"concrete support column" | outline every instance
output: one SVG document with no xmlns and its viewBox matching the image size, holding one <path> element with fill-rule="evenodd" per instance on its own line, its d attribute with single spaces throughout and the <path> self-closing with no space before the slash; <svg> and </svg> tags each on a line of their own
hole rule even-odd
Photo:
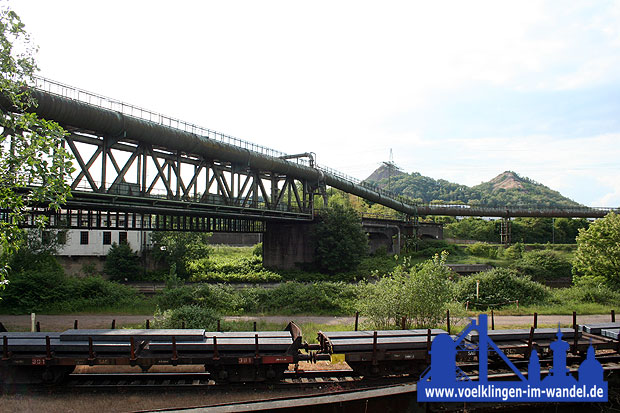
<svg viewBox="0 0 620 413">
<path fill-rule="evenodd" d="M 312 228 L 314 224 L 310 222 L 304 223 L 289 223 L 267 222 L 266 229 L 263 239 L 263 264 L 266 268 L 277 269 L 294 269 L 297 264 L 314 262 L 315 241 Z"/>
</svg>

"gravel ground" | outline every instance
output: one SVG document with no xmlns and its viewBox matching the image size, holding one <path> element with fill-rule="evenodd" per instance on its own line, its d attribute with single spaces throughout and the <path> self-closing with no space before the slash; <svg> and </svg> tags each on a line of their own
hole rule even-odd
<svg viewBox="0 0 620 413">
<path fill-rule="evenodd" d="M 154 319 L 149 315 L 125 315 L 92 314 L 88 315 L 37 315 L 36 320 L 40 322 L 42 331 L 63 331 L 72 327 L 77 319 L 79 328 L 110 328 L 112 320 L 115 319 L 117 328 L 133 325 L 144 325 L 146 319 Z M 240 316 L 229 316 L 226 320 L 261 321 L 284 325 L 290 321 L 294 321 L 299 324 L 304 323 L 311 323 L 333 325 L 354 324 L 354 317 L 314 316 L 266 316 L 262 317 Z M 0 320 L 9 331 L 25 331 L 30 329 L 30 315 L 0 315 Z M 495 316 L 495 327 L 525 326 L 533 324 L 533 316 Z M 554 325 L 559 322 L 564 326 L 572 326 L 572 315 L 538 315 L 538 325 Z M 591 315 L 578 316 L 577 322 L 581 324 L 606 322 L 611 320 L 609 314 Z"/>
</svg>

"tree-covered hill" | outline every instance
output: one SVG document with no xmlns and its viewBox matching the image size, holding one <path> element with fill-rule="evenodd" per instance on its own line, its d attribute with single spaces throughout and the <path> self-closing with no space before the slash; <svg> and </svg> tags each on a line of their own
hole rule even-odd
<svg viewBox="0 0 620 413">
<path fill-rule="evenodd" d="M 441 179 L 437 180 L 430 177 L 423 176 L 418 172 L 405 173 L 394 165 L 385 163 L 366 179 L 398 194 L 406 196 L 422 203 L 463 203 L 473 205 L 479 204 L 497 206 L 514 205 L 575 206 L 579 204 L 551 189 L 526 177 L 522 177 L 516 173 L 511 171 L 504 172 L 491 180 L 472 187 L 454 183 Z"/>
</svg>

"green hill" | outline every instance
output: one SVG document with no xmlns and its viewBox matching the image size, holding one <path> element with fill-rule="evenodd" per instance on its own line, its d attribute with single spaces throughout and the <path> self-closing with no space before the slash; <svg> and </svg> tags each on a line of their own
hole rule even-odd
<svg viewBox="0 0 620 413">
<path fill-rule="evenodd" d="M 473 205 L 479 204 L 493 206 L 521 205 L 558 206 L 578 206 L 579 204 L 551 189 L 526 177 L 522 177 L 511 171 L 504 172 L 487 182 L 471 187 L 450 182 L 442 179 L 436 180 L 416 172 L 407 174 L 392 164 L 385 163 L 371 174 L 366 181 L 375 183 L 384 188 L 422 203 L 461 203 Z"/>
</svg>

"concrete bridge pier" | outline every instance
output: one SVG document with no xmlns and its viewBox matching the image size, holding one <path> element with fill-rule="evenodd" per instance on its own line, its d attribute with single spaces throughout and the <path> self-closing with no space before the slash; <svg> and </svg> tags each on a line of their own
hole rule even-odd
<svg viewBox="0 0 620 413">
<path fill-rule="evenodd" d="M 315 241 L 313 227 L 314 223 L 310 222 L 300 223 L 267 222 L 266 229 L 263 238 L 263 264 L 266 268 L 277 269 L 294 269 L 297 264 L 310 263 L 314 261 Z"/>
</svg>

